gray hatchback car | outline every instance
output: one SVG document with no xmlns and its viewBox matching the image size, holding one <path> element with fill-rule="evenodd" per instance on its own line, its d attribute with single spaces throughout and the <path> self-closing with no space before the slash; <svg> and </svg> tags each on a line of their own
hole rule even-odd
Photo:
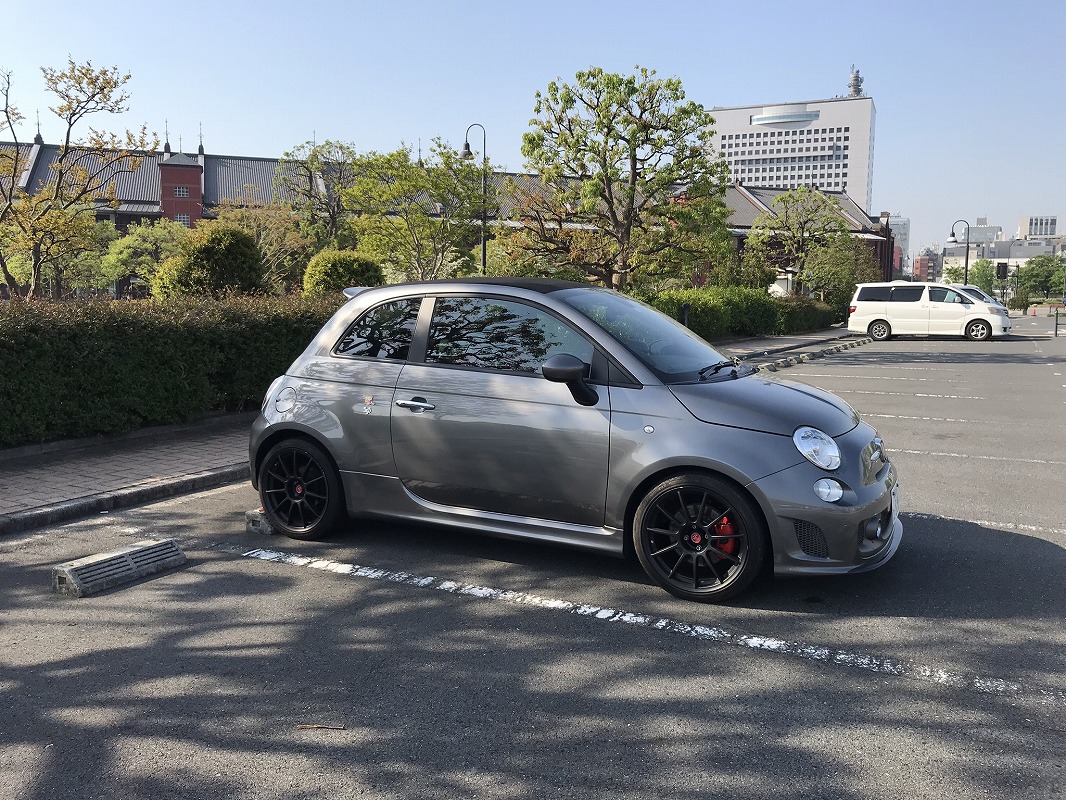
<svg viewBox="0 0 1066 800">
<path fill-rule="evenodd" d="M 902 538 L 896 472 L 876 431 L 836 396 L 816 388 L 763 375 L 724 356 L 681 324 L 623 294 L 590 285 L 543 279 L 472 279 L 397 285 L 347 292 L 351 296 L 286 372 L 271 384 L 250 436 L 250 471 L 270 524 L 295 539 L 319 538 L 354 516 L 443 524 L 481 533 L 582 547 L 620 556 L 635 554 L 651 580 L 679 598 L 705 602 L 724 600 L 744 590 L 767 563 L 780 575 L 850 573 L 874 569 L 892 558 Z"/>
</svg>

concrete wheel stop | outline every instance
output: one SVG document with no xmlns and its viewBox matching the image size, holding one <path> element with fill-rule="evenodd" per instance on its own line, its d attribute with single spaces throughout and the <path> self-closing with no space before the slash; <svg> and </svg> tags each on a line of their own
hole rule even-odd
<svg viewBox="0 0 1066 800">
<path fill-rule="evenodd" d="M 52 588 L 55 593 L 84 597 L 159 572 L 183 565 L 188 560 L 175 539 L 160 540 L 144 540 L 116 550 L 100 554 L 92 555 L 57 565 L 52 569 Z"/>
</svg>

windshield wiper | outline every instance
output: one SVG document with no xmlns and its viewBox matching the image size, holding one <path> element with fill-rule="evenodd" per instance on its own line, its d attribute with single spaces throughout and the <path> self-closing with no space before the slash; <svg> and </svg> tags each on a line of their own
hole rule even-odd
<svg viewBox="0 0 1066 800">
<path fill-rule="evenodd" d="M 735 359 L 721 361 L 715 364 L 709 365 L 699 370 L 697 374 L 699 380 L 703 380 L 718 373 L 718 372 L 727 367 L 733 367 L 733 377 L 737 376 L 736 368 L 739 366 L 739 360 Z"/>
</svg>

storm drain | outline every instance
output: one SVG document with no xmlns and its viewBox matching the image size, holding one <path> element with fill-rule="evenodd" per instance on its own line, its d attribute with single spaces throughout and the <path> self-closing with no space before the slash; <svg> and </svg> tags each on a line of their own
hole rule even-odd
<svg viewBox="0 0 1066 800">
<path fill-rule="evenodd" d="M 145 540 L 111 552 L 89 556 L 55 566 L 52 571 L 52 587 L 54 592 L 82 597 L 158 572 L 183 565 L 188 560 L 175 539 L 161 540 Z"/>
</svg>

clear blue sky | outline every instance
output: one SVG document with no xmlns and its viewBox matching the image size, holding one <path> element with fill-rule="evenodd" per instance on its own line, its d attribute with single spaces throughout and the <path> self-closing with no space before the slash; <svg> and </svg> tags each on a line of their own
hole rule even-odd
<svg viewBox="0 0 1066 800">
<path fill-rule="evenodd" d="M 274 0 L 101 5 L 77 0 L 8 3 L 0 36 L 0 69 L 12 72 L 12 99 L 27 117 L 19 139 L 32 138 L 38 108 L 44 140 L 58 143 L 62 130 L 49 108 L 39 67 L 64 67 L 67 57 L 132 73 L 130 111 L 121 117 L 96 117 L 93 126 L 115 132 L 145 124 L 162 137 L 166 123 L 172 147 L 195 153 L 201 124 L 207 153 L 276 157 L 311 138 L 344 140 L 363 150 L 389 150 L 439 137 L 459 148 L 468 124 L 484 124 L 490 161 L 499 168 L 522 170 L 521 139 L 533 114 L 534 92 L 590 66 L 628 73 L 638 64 L 681 79 L 689 98 L 710 107 L 824 99 L 845 94 L 852 64 L 858 68 L 877 111 L 872 213 L 889 210 L 912 219 L 911 251 L 944 241 L 954 220 L 984 217 L 1011 235 L 1023 215 L 1056 214 L 1066 228 L 1066 103 L 1062 102 L 1066 8 L 1057 0 L 899 0 L 883 3 L 682 0 L 671 2 L 620 0 L 378 0 L 278 2 Z M 481 150 L 481 130 L 473 129 L 470 145 Z"/>
</svg>

